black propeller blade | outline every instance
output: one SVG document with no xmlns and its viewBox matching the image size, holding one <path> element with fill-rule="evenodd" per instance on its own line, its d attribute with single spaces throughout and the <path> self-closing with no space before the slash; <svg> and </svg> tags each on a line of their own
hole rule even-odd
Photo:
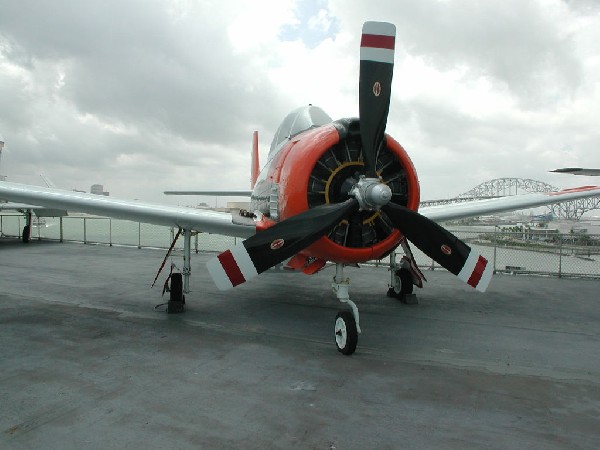
<svg viewBox="0 0 600 450">
<path fill-rule="evenodd" d="M 423 252 L 452 273 L 478 290 L 485 291 L 491 278 L 492 268 L 486 259 L 479 255 L 457 237 L 436 223 L 424 216 L 403 206 L 390 202 L 382 208 L 394 225 L 398 229 Z"/>
<path fill-rule="evenodd" d="M 271 227 L 247 239 L 233 248 L 222 253 L 208 262 L 207 267 L 212 278 L 221 290 L 232 288 L 250 279 L 281 262 L 289 258 L 310 245 L 326 234 L 345 217 L 359 209 L 359 205 L 357 199 L 349 199 L 342 203 L 321 206 L 311 209 L 278 223 Z"/>
<path fill-rule="evenodd" d="M 395 26 L 389 23 L 379 22 L 365 22 L 363 26 L 361 44 L 360 58 L 359 103 L 360 129 L 366 173 L 366 178 L 376 178 L 376 161 L 379 150 L 383 144 L 391 96 L 391 87 L 393 72 L 395 37 Z"/>
</svg>

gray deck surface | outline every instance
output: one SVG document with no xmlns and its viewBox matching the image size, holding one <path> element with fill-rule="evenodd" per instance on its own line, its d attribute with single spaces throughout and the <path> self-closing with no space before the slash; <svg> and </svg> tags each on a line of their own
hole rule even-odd
<svg viewBox="0 0 600 450">
<path fill-rule="evenodd" d="M 444 271 L 424 272 L 430 281 L 418 293 L 419 305 L 405 305 L 386 297 L 388 271 L 381 268 L 346 269 L 352 281 L 351 296 L 359 305 L 363 331 L 356 354 L 348 358 L 338 353 L 333 342 L 333 320 L 341 306 L 330 292 L 331 268 L 311 277 L 291 274 L 265 275 L 232 291 L 218 292 L 203 267 L 210 255 L 193 255 L 192 289 L 185 314 L 169 315 L 152 309 L 161 300 L 159 288 L 149 288 L 163 256 L 163 251 L 34 241 L 27 244 L 0 238 L 0 448 L 119 448 L 290 448 L 345 449 L 426 448 L 595 449 L 600 447 L 600 281 L 496 275 L 486 295 L 472 290 Z"/>
</svg>

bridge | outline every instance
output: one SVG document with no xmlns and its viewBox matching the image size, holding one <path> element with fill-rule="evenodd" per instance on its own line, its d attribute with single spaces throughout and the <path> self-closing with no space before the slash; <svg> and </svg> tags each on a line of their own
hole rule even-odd
<svg viewBox="0 0 600 450">
<path fill-rule="evenodd" d="M 431 206 L 454 203 L 487 199 L 515 195 L 521 195 L 530 193 L 551 192 L 561 190 L 547 183 L 531 179 L 513 178 L 498 178 L 480 184 L 455 198 L 425 201 L 420 202 L 422 206 Z M 585 212 L 596 209 L 600 209 L 600 196 L 597 196 L 588 198 L 573 200 L 556 204 L 548 205 L 548 210 L 553 216 L 563 219 L 579 220 Z"/>
</svg>

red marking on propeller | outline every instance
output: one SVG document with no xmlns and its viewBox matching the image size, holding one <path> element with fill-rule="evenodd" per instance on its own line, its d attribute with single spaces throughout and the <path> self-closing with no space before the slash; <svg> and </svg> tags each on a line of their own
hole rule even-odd
<svg viewBox="0 0 600 450">
<path fill-rule="evenodd" d="M 395 48 L 395 36 L 376 35 L 370 34 L 363 34 L 361 40 L 361 47 L 382 48 L 392 50 Z"/>
<path fill-rule="evenodd" d="M 474 288 L 478 285 L 480 280 L 487 265 L 487 261 L 484 257 L 480 255 L 471 275 L 467 283 Z"/>
<path fill-rule="evenodd" d="M 373 94 L 377 97 L 379 97 L 381 93 L 381 85 L 378 81 L 374 83 L 373 88 Z"/>
<path fill-rule="evenodd" d="M 448 256 L 452 254 L 452 249 L 448 245 L 444 244 L 441 246 L 441 250 L 445 255 L 449 255 Z"/>
<path fill-rule="evenodd" d="M 217 256 L 230 281 L 234 287 L 245 282 L 245 278 L 240 269 L 233 255 L 230 250 L 228 250 Z"/>
<path fill-rule="evenodd" d="M 283 239 L 275 239 L 270 245 L 271 250 L 274 250 L 279 249 L 284 246 L 285 242 Z"/>
</svg>

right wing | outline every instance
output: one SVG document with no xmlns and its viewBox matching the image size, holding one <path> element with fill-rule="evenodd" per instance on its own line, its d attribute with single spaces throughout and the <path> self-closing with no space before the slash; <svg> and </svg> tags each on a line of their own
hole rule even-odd
<svg viewBox="0 0 600 450">
<path fill-rule="evenodd" d="M 241 218 L 234 223 L 233 216 L 228 213 L 148 203 L 91 194 L 6 182 L 0 182 L 0 198 L 29 205 L 86 213 L 165 226 L 177 227 L 212 233 L 246 238 L 255 234 L 256 230 L 254 223 L 251 219 L 243 220 Z"/>
<path fill-rule="evenodd" d="M 600 196 L 600 186 L 585 186 L 576 188 L 568 189 L 555 192 L 526 194 L 479 200 L 419 208 L 419 212 L 423 215 L 437 222 L 460 219 L 516 210 L 558 203 L 566 201 L 589 197 Z"/>
</svg>

